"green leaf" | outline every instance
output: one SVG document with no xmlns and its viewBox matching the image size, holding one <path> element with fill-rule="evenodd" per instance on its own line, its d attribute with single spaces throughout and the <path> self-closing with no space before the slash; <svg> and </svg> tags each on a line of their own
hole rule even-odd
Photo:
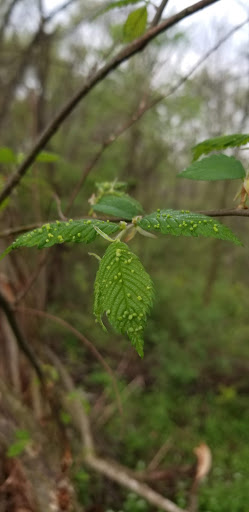
<svg viewBox="0 0 249 512">
<path fill-rule="evenodd" d="M 17 162 L 17 160 L 16 156 L 12 150 L 10 148 L 6 147 L 1 147 L 0 150 L 0 163 L 5 164 L 13 164 Z"/>
<path fill-rule="evenodd" d="M 36 158 L 37 163 L 38 162 L 45 163 L 50 163 L 57 162 L 60 158 L 61 157 L 57 154 L 52 152 L 45 151 L 40 152 Z"/>
<path fill-rule="evenodd" d="M 249 134 L 232 134 L 230 135 L 221 136 L 214 138 L 205 140 L 192 148 L 193 156 L 193 160 L 197 160 L 201 155 L 209 153 L 213 151 L 220 151 L 232 147 L 238 147 L 245 144 L 249 143 Z"/>
<path fill-rule="evenodd" d="M 102 320 L 102 316 L 105 312 L 109 321 L 116 331 L 123 334 L 127 334 L 133 345 L 141 357 L 143 356 L 143 334 L 146 323 L 147 316 L 152 306 L 154 294 L 152 281 L 137 256 L 131 252 L 127 245 L 119 241 L 116 241 L 110 244 L 100 263 L 95 282 L 95 293 L 94 312 L 98 321 L 103 325 Z"/>
<path fill-rule="evenodd" d="M 170 210 L 159 210 L 148 215 L 137 221 L 136 224 L 146 231 L 153 231 L 160 232 L 167 235 L 182 236 L 190 236 L 197 237 L 201 236 L 206 237 L 210 237 L 230 241 L 238 245 L 242 245 L 242 244 L 229 228 L 220 223 L 214 219 L 198 213 L 190 212 L 186 210 L 177 211 L 169 209 Z"/>
<path fill-rule="evenodd" d="M 75 220 L 71 219 L 67 222 L 56 221 L 55 223 L 48 223 L 39 228 L 18 237 L 4 253 L 2 257 L 13 249 L 24 247 L 37 247 L 38 249 L 50 247 L 54 245 L 66 242 L 83 243 L 87 244 L 93 242 L 98 235 L 94 227 L 95 226 L 99 227 L 105 234 L 110 235 L 115 233 L 121 229 L 119 224 L 115 224 L 107 221 L 101 221 L 93 219 L 85 220 L 87 219 Z"/>
<path fill-rule="evenodd" d="M 213 155 L 193 163 L 188 167 L 178 174 L 178 177 L 187 179 L 209 181 L 244 178 L 246 174 L 245 170 L 241 162 L 233 157 L 229 157 L 225 155 L 221 154 L 219 155 Z"/>
<path fill-rule="evenodd" d="M 16 457 L 23 453 L 30 442 L 31 440 L 29 432 L 25 430 L 20 429 L 15 432 L 15 440 L 9 447 L 7 452 L 7 456 L 11 458 Z"/>
<path fill-rule="evenodd" d="M 148 13 L 147 14 L 147 9 L 144 5 L 144 7 L 141 7 L 130 13 L 125 23 L 123 32 L 124 38 L 124 40 L 129 42 L 139 37 L 144 33 L 146 29 Z"/>
<path fill-rule="evenodd" d="M 101 197 L 97 203 L 92 207 L 95 212 L 98 212 L 127 220 L 130 220 L 134 217 L 143 214 L 143 208 L 140 203 L 133 198 L 126 194 L 119 195 L 115 194 L 108 194 Z"/>
<path fill-rule="evenodd" d="M 35 159 L 36 162 L 45 163 L 50 163 L 57 162 L 59 159 L 60 161 L 60 156 L 58 154 L 51 152 L 45 151 L 43 151 L 39 153 Z M 25 158 L 25 154 L 21 152 L 19 154 L 18 152 L 17 159 L 18 163 L 21 164 Z"/>
<path fill-rule="evenodd" d="M 20 455 L 24 452 L 26 448 L 29 443 L 29 441 L 25 440 L 19 440 L 9 446 L 7 453 L 7 456 L 10 458 L 16 457 Z"/>
</svg>

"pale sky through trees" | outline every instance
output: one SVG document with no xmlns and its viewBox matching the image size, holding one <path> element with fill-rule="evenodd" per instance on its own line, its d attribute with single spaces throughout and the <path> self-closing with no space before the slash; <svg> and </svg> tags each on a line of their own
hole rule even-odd
<svg viewBox="0 0 249 512">
<path fill-rule="evenodd" d="M 249 13 L 249 6 L 247 0 L 221 0 L 217 3 L 198 14 L 200 20 L 205 20 L 209 17 L 213 16 L 226 19 L 232 23 L 237 24 L 241 22 L 246 18 Z M 196 2 L 195 1 L 185 0 L 170 0 L 168 7 L 168 9 L 175 7 L 180 10 Z M 44 4 L 47 10 L 49 11 L 58 6 L 63 4 L 63 0 L 44 0 Z"/>
</svg>

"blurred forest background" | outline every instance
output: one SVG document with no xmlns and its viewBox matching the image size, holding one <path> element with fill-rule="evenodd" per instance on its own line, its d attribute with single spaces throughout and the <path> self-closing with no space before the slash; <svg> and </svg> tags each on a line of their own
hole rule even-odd
<svg viewBox="0 0 249 512">
<path fill-rule="evenodd" d="M 133 470 L 132 475 L 184 509 L 189 507 L 196 465 L 196 447 L 204 443 L 212 452 L 212 470 L 198 491 L 198 504 L 190 505 L 201 512 L 248 512 L 249 481 L 248 410 L 249 332 L 248 218 L 224 218 L 245 244 L 242 248 L 219 240 L 161 237 L 155 240 L 137 236 L 129 245 L 140 257 L 155 284 L 156 302 L 145 333 L 145 358 L 141 360 L 126 339 L 110 330 L 106 335 L 95 322 L 93 314 L 93 285 L 98 263 L 83 245 L 60 245 L 45 251 L 27 250 L 14 251 L 1 262 L 0 288 L 7 301 L 18 309 L 16 316 L 20 329 L 41 363 L 45 373 L 50 405 L 29 362 L 20 350 L 5 313 L 0 310 L 0 511 L 73 510 L 92 512 L 147 512 L 157 509 L 145 499 L 85 462 L 80 422 L 87 414 L 97 454 Z M 88 200 L 96 190 L 96 182 L 119 180 L 127 182 L 129 193 L 141 202 L 147 212 L 160 208 L 199 210 L 232 207 L 239 182 L 204 183 L 177 179 L 177 173 L 191 162 L 191 146 L 204 139 L 223 134 L 249 132 L 249 25 L 245 25 L 206 59 L 189 78 L 185 77 L 196 63 L 233 28 L 226 19 L 214 19 L 219 2 L 203 12 L 211 21 L 199 42 L 191 40 L 195 15 L 186 23 L 177 25 L 151 42 L 143 52 L 135 56 L 100 83 L 65 122 L 45 149 L 60 157 L 35 163 L 9 198 L 1 205 L 0 252 L 10 244 L 21 226 L 34 225 L 65 216 L 79 218 L 88 215 L 90 207 Z M 0 189 L 14 169 L 13 155 L 26 154 L 39 135 L 58 110 L 96 70 L 122 46 L 122 28 L 129 12 L 144 2 L 102 12 L 111 2 L 72 0 L 45 10 L 42 0 L 0 0 L 0 146 L 12 149 L 1 153 Z M 247 168 L 249 152 L 240 149 L 233 152 Z M 162 17 L 171 16 L 178 8 L 178 2 L 170 1 Z M 107 243 L 99 239 L 90 250 L 102 255 Z M 149 25 L 155 16 L 155 5 L 149 3 Z M 89 340 L 102 356 L 104 364 L 87 344 Z M 71 325 L 83 338 L 70 330 Z M 117 389 L 122 408 L 118 406 Z M 58 318 L 68 323 L 59 325 Z"/>
</svg>

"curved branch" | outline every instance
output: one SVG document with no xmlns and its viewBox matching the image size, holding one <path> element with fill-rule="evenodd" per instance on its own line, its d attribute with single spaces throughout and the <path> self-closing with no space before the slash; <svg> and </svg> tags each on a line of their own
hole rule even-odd
<svg viewBox="0 0 249 512">
<path fill-rule="evenodd" d="M 155 38 L 160 34 L 164 32 L 182 20 L 203 9 L 215 3 L 220 0 L 201 0 L 195 4 L 186 8 L 167 19 L 157 26 L 150 29 L 144 35 L 128 45 L 123 49 L 112 59 L 108 62 L 93 75 L 87 81 L 84 85 L 68 102 L 55 117 L 47 127 L 20 166 L 7 182 L 0 195 L 0 204 L 9 196 L 12 191 L 18 184 L 39 153 L 58 130 L 63 122 L 64 122 L 82 99 L 86 97 L 93 88 L 123 63 L 142 50 Z"/>
</svg>

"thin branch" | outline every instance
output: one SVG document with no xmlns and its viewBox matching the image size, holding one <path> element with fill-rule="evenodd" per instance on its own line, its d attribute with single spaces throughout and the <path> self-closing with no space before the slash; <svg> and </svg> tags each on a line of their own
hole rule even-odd
<svg viewBox="0 0 249 512">
<path fill-rule="evenodd" d="M 227 209 L 207 210 L 199 211 L 196 213 L 200 213 L 208 216 L 219 217 L 224 217 L 229 216 L 236 217 L 234 216 L 245 217 L 249 217 L 249 209 L 242 209 L 237 208 L 233 209 Z"/>
<path fill-rule="evenodd" d="M 82 99 L 86 97 L 93 88 L 123 63 L 142 50 L 155 38 L 159 35 L 175 25 L 182 20 L 207 7 L 215 3 L 220 0 L 201 0 L 195 4 L 186 8 L 162 22 L 161 24 L 148 30 L 144 35 L 128 45 L 123 49 L 112 59 L 96 72 L 93 76 L 88 79 L 84 85 L 66 104 L 50 123 L 41 135 L 36 143 L 15 173 L 12 175 L 0 194 L 0 204 L 9 196 L 12 191 L 18 184 L 36 158 L 39 153 L 58 130 L 62 124 L 68 117 L 76 107 Z"/>
<path fill-rule="evenodd" d="M 36 358 L 36 357 L 29 344 L 25 338 L 17 322 L 11 306 L 7 300 L 4 296 L 0 290 L 0 307 L 3 311 L 8 320 L 10 326 L 15 336 L 18 345 L 20 349 L 25 355 L 31 364 L 35 371 L 40 381 L 43 382 L 44 379 L 42 370 L 39 363 Z"/>
<path fill-rule="evenodd" d="M 205 210 L 200 210 L 195 213 L 200 213 L 204 215 L 216 217 L 229 217 L 227 216 L 236 217 L 249 217 L 249 209 L 244 209 L 235 208 L 231 209 L 227 209 Z M 20 234 L 37 228 L 41 226 L 46 222 L 43 223 L 38 223 L 30 225 L 20 226 L 12 229 L 8 229 L 0 232 L 0 238 L 6 238 L 10 236 Z M 119 222 L 124 219 L 115 219 L 111 222 Z M 84 217 L 84 219 L 92 219 L 92 217 Z M 99 217 L 97 218 L 100 220 L 103 218 Z M 49 221 L 52 222 L 54 221 Z"/>
<path fill-rule="evenodd" d="M 18 226 L 14 228 L 10 228 L 2 231 L 1 233 L 0 231 L 0 238 L 6 238 L 10 236 L 16 235 L 24 233 L 28 231 L 30 231 L 39 227 L 43 224 L 40 223 L 34 223 L 30 224 L 21 226 Z"/>
<path fill-rule="evenodd" d="M 156 13 L 152 21 L 151 26 L 152 27 L 157 26 L 162 16 L 163 12 L 167 5 L 169 0 L 162 0 L 161 4 L 159 6 L 156 11 Z"/>
<path fill-rule="evenodd" d="M 91 341 L 65 320 L 59 317 L 44 311 L 39 310 L 31 308 L 23 307 L 17 307 L 16 310 L 28 315 L 30 314 L 36 316 L 49 319 L 57 323 L 62 326 L 67 330 L 74 334 L 74 336 L 80 340 L 90 351 L 94 356 L 101 364 L 109 375 L 110 375 L 114 390 L 117 399 L 118 409 L 122 415 L 122 406 L 119 392 L 115 376 L 111 368 Z"/>
<path fill-rule="evenodd" d="M 152 471 L 156 469 L 160 463 L 161 461 L 165 456 L 172 444 L 172 443 L 171 439 L 167 439 L 160 447 L 149 464 L 147 468 L 148 471 Z"/>
<path fill-rule="evenodd" d="M 29 291 L 37 279 L 42 269 L 47 262 L 51 252 L 47 252 L 43 254 L 42 255 L 33 274 L 30 277 L 24 287 L 17 296 L 15 300 L 14 304 L 15 308 L 19 302 L 22 301 Z"/>
<path fill-rule="evenodd" d="M 54 192 L 53 196 L 55 200 L 57 207 L 57 209 L 60 220 L 64 221 L 68 220 L 67 219 L 64 215 L 62 211 L 61 204 L 61 200 L 57 194 L 57 193 Z"/>
<path fill-rule="evenodd" d="M 86 457 L 86 461 L 91 468 L 102 474 L 106 477 L 144 498 L 151 504 L 162 510 L 169 512 L 184 512 L 184 510 L 176 505 L 170 500 L 164 497 L 156 492 L 146 484 L 140 482 L 135 478 L 129 474 L 127 468 L 121 466 L 113 462 L 102 459 L 97 457 L 93 455 L 89 455 Z"/>
</svg>

